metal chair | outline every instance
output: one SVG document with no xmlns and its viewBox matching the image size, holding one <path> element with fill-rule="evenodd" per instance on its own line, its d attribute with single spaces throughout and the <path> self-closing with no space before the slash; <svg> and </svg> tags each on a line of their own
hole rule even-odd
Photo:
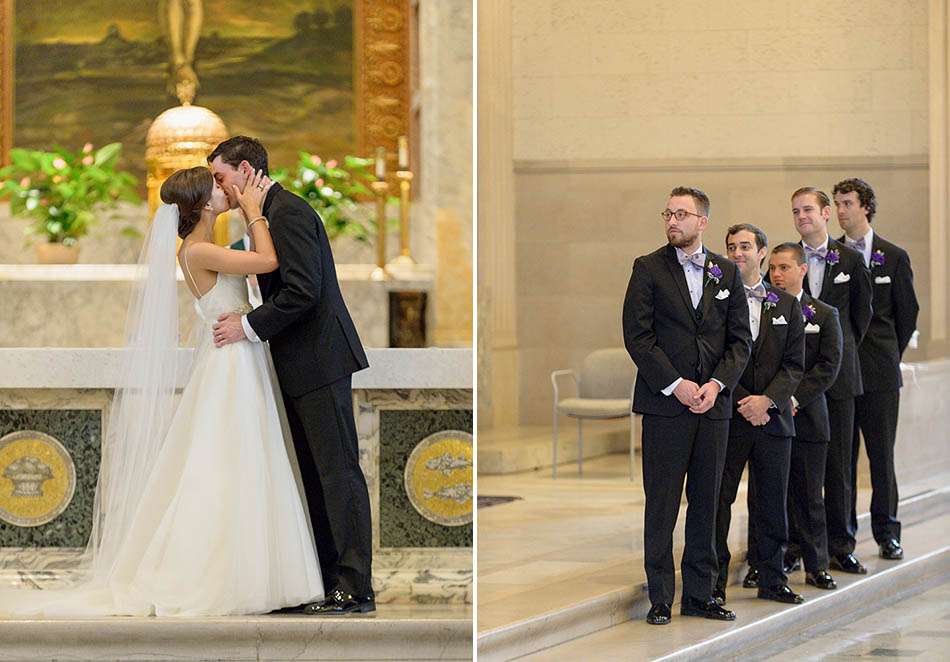
<svg viewBox="0 0 950 662">
<path fill-rule="evenodd" d="M 555 370 L 550 374 L 554 393 L 552 442 L 552 477 L 557 478 L 558 414 L 577 419 L 578 431 L 578 471 L 581 476 L 583 472 L 583 423 L 584 419 L 603 420 L 631 417 L 630 447 L 631 481 L 634 477 L 635 429 L 632 401 L 636 372 L 635 366 L 624 348 L 599 349 L 589 354 L 583 361 L 579 378 L 575 370 Z M 570 375 L 575 385 L 576 397 L 561 398 L 557 379 Z"/>
</svg>

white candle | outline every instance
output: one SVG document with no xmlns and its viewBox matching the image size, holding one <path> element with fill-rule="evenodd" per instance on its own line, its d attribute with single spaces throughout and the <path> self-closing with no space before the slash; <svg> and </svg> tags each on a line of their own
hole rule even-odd
<svg viewBox="0 0 950 662">
<path fill-rule="evenodd" d="M 406 136 L 400 136 L 398 140 L 398 157 L 400 170 L 408 170 L 409 164 L 409 155 L 408 140 Z"/>
<path fill-rule="evenodd" d="M 375 163 L 375 174 L 377 179 L 381 180 L 385 179 L 386 168 L 385 163 L 385 149 L 381 146 L 377 148 Z"/>
</svg>

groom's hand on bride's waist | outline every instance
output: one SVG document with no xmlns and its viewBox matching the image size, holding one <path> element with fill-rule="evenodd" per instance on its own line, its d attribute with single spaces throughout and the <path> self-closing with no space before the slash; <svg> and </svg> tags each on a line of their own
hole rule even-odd
<svg viewBox="0 0 950 662">
<path fill-rule="evenodd" d="M 222 347 L 226 345 L 247 339 L 244 330 L 241 320 L 241 315 L 233 314 L 222 314 L 213 326 L 213 334 L 214 344 L 218 347 Z"/>
</svg>

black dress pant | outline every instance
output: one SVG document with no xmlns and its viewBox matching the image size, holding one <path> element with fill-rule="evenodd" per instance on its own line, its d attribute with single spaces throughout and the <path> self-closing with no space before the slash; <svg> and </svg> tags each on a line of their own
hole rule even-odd
<svg viewBox="0 0 950 662">
<path fill-rule="evenodd" d="M 729 420 L 711 420 L 705 416 L 686 412 L 676 417 L 644 415 L 642 425 L 642 457 L 645 500 L 644 541 L 645 565 L 651 604 L 672 604 L 675 591 L 675 574 L 673 554 L 673 533 L 677 520 L 685 479 L 688 504 L 685 527 L 685 546 L 682 559 L 683 595 L 706 601 L 710 598 L 717 569 L 715 549 L 715 513 L 729 427 Z"/>
<path fill-rule="evenodd" d="M 371 565 L 372 559 L 372 530 L 368 489 L 360 466 L 357 433 L 353 410 L 351 380 L 349 376 L 298 397 L 283 396 L 307 500 L 325 588 L 329 591 L 338 588 L 357 597 L 373 596 Z"/>
<path fill-rule="evenodd" d="M 759 586 L 768 587 L 785 583 L 787 579 L 783 571 L 783 560 L 788 533 L 787 528 L 786 502 L 790 460 L 791 438 L 767 435 L 760 427 L 753 426 L 736 416 L 731 422 L 716 519 L 716 544 L 719 569 L 717 585 L 724 589 L 728 580 L 728 569 L 731 558 L 727 542 L 731 518 L 731 508 L 736 499 L 743 470 L 748 462 L 756 477 L 754 504 L 750 517 L 755 523 L 755 566 L 759 572 Z"/>
<path fill-rule="evenodd" d="M 792 441 L 787 507 L 789 526 L 789 555 L 803 558 L 805 571 L 814 574 L 829 568 L 829 562 L 823 488 L 828 443 L 803 440 L 797 438 Z"/>
<path fill-rule="evenodd" d="M 852 501 L 852 452 L 855 399 L 838 400 L 828 397 L 827 401 L 830 427 L 830 440 L 828 444 L 824 484 L 825 490 L 825 506 L 829 553 L 833 556 L 840 556 L 854 552 L 856 530 L 851 521 Z"/>
<path fill-rule="evenodd" d="M 872 498 L 870 508 L 873 537 L 879 544 L 891 539 L 901 540 L 901 525 L 897 518 L 898 492 L 894 463 L 894 454 L 899 410 L 900 390 L 879 392 L 868 392 L 856 398 L 852 442 L 851 508 L 850 519 L 852 530 L 857 531 L 856 497 L 857 466 L 861 435 L 863 435 L 869 461 L 872 487 Z"/>
</svg>

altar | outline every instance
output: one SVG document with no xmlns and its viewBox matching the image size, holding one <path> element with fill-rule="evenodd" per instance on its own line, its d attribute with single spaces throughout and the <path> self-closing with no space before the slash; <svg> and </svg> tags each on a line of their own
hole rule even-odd
<svg viewBox="0 0 950 662">
<path fill-rule="evenodd" d="M 370 368 L 353 375 L 354 401 L 362 468 L 369 490 L 373 522 L 374 586 L 379 604 L 472 604 L 473 475 L 472 350 L 427 348 L 423 349 L 367 349 Z M 15 569 L 29 568 L 26 582 L 61 582 L 89 538 L 94 489 L 102 456 L 109 451 L 101 447 L 114 390 L 120 377 L 124 348 L 0 348 L 0 459 L 0 474 L 14 464 L 17 443 L 30 443 L 51 470 L 47 493 L 23 513 L 8 493 L 0 494 L 0 582 L 7 585 L 25 580 Z M 72 476 L 72 481 L 55 482 L 57 467 Z M 188 362 L 191 350 L 179 349 L 179 361 Z"/>
</svg>

